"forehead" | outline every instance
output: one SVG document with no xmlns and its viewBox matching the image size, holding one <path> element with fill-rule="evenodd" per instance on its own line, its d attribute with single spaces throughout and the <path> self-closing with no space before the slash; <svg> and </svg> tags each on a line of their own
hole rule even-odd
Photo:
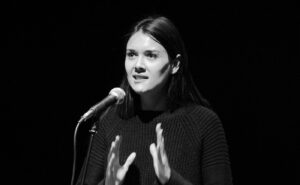
<svg viewBox="0 0 300 185">
<path fill-rule="evenodd" d="M 141 31 L 137 31 L 139 32 L 134 33 L 130 38 L 127 43 L 127 49 L 142 50 L 156 50 L 164 52 L 166 52 L 165 48 L 159 43 L 153 39 L 147 34 L 146 34 Z"/>
</svg>

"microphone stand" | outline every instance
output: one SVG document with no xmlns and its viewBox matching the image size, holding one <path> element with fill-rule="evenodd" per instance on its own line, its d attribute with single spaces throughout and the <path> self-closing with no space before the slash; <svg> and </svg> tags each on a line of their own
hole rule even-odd
<svg viewBox="0 0 300 185">
<path fill-rule="evenodd" d="M 85 162 L 84 160 L 83 169 L 83 175 L 81 181 L 81 185 L 83 185 L 83 183 L 84 183 L 87 171 L 87 165 L 89 161 L 90 156 L 91 146 L 93 142 L 94 136 L 97 132 L 97 127 L 96 125 L 97 121 L 95 121 L 92 127 L 89 131 L 91 133 L 89 143 L 87 152 Z"/>
</svg>

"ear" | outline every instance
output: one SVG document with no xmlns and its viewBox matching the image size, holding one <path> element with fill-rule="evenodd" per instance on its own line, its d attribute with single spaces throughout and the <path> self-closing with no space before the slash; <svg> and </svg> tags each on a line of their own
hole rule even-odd
<svg viewBox="0 0 300 185">
<path fill-rule="evenodd" d="M 180 59 L 181 55 L 179 54 L 177 54 L 176 58 L 175 58 L 171 67 L 172 67 L 172 74 L 176 74 L 180 67 Z"/>
</svg>

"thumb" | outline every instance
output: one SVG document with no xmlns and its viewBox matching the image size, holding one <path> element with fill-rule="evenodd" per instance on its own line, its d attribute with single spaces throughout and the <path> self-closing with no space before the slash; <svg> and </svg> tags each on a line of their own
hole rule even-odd
<svg viewBox="0 0 300 185">
<path fill-rule="evenodd" d="M 124 169 L 128 170 L 129 166 L 131 165 L 134 160 L 136 156 L 136 153 L 134 152 L 132 152 L 127 159 L 124 165 L 123 166 Z"/>
<path fill-rule="evenodd" d="M 154 165 L 156 165 L 158 161 L 157 152 L 157 151 L 156 147 L 154 143 L 153 142 L 150 146 L 150 152 L 152 156 Z"/>
<path fill-rule="evenodd" d="M 117 180 L 118 178 L 121 182 L 123 180 L 127 172 L 129 167 L 133 162 L 136 156 L 136 153 L 134 152 L 130 154 L 130 155 L 127 159 L 124 165 L 123 164 L 122 170 L 118 170 L 117 175 Z"/>
</svg>

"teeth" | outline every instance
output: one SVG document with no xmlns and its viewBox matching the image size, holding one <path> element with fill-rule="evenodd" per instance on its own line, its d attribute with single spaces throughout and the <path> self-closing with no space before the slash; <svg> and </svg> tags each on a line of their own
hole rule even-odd
<svg viewBox="0 0 300 185">
<path fill-rule="evenodd" d="M 136 79 L 147 79 L 147 77 L 143 76 L 138 76 L 134 75 L 133 77 Z"/>
</svg>

